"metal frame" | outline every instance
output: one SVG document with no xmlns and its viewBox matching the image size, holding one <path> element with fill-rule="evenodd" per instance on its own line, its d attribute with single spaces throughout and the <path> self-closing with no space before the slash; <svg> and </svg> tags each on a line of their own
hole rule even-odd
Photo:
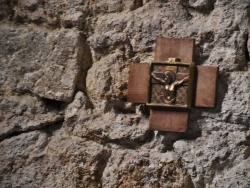
<svg viewBox="0 0 250 188">
<path fill-rule="evenodd" d="M 151 80 L 151 75 L 149 80 L 148 89 L 149 94 L 148 97 L 148 103 L 146 103 L 147 106 L 152 107 L 169 108 L 186 109 L 190 109 L 192 104 L 192 98 L 194 82 L 194 72 L 195 64 L 193 63 L 180 62 L 164 61 L 152 61 L 150 65 L 150 73 L 152 72 L 153 66 L 154 65 L 162 65 L 181 66 L 188 66 L 189 68 L 189 78 L 188 82 L 187 101 L 187 105 L 169 104 L 163 104 L 155 103 L 151 103 L 151 99 L 152 93 L 151 89 L 152 85 Z"/>
</svg>

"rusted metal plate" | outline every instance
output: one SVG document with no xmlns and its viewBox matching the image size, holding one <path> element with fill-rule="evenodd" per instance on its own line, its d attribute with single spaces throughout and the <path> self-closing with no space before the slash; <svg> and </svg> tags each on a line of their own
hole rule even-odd
<svg viewBox="0 0 250 188">
<path fill-rule="evenodd" d="M 156 109 L 158 110 L 152 109 L 150 109 L 150 122 L 149 129 L 152 130 L 164 131 L 179 132 L 185 132 L 187 131 L 188 121 L 188 111 L 174 111 L 162 110 Z"/>
<path fill-rule="evenodd" d="M 198 107 L 214 107 L 215 105 L 216 90 L 216 86 L 218 74 L 218 67 L 206 66 L 196 66 L 197 72 L 197 80 L 196 91 L 195 106 Z"/>
<path fill-rule="evenodd" d="M 165 61 L 169 58 L 173 57 L 177 57 L 181 59 L 181 62 L 193 62 L 193 55 L 195 39 L 182 39 L 170 38 L 158 37 L 156 40 L 155 56 L 155 60 L 158 61 Z"/>
<path fill-rule="evenodd" d="M 148 101 L 148 95 L 150 75 L 150 64 L 146 63 L 131 63 L 130 66 L 129 76 L 128 89 L 127 101 L 129 102 L 140 103 L 147 103 Z"/>
</svg>

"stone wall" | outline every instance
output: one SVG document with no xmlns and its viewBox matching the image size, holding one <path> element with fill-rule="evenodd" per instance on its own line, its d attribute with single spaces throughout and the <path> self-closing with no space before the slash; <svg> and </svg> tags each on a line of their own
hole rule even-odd
<svg viewBox="0 0 250 188">
<path fill-rule="evenodd" d="M 198 187 L 237 187 L 246 188 L 250 187 L 250 71 L 250 43 L 248 39 L 250 34 L 250 0 L 72 0 L 0 0 L 0 165 L 0 187 L 25 187 L 29 188 L 42 187 L 108 187 Z M 212 109 L 193 108 L 187 133 L 156 132 L 148 130 L 149 117 L 145 106 L 126 102 L 129 62 L 149 62 L 154 59 L 155 40 L 157 36 L 193 38 L 196 40 L 195 63 L 199 65 L 219 65 L 219 76 L 216 108 Z"/>
</svg>

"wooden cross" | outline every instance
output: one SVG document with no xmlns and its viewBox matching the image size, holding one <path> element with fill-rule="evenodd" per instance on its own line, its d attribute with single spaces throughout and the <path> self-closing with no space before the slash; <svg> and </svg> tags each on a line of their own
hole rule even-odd
<svg viewBox="0 0 250 188">
<path fill-rule="evenodd" d="M 128 94 L 127 98 L 128 102 L 141 103 L 146 103 L 150 109 L 150 118 L 149 129 L 154 130 L 180 132 L 186 132 L 187 130 L 189 113 L 191 106 L 200 107 L 207 107 L 211 108 L 215 106 L 216 87 L 218 71 L 218 67 L 206 66 L 195 66 L 193 62 L 194 46 L 195 42 L 194 39 L 179 39 L 158 37 L 156 41 L 155 60 L 149 64 L 150 63 L 131 63 L 130 66 L 128 88 Z"/>
</svg>

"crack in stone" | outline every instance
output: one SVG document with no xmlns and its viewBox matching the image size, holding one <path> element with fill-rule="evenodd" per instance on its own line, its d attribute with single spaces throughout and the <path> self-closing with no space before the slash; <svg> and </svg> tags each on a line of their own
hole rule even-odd
<svg viewBox="0 0 250 188">
<path fill-rule="evenodd" d="M 140 148 L 143 145 L 148 143 L 152 141 L 154 136 L 153 131 L 149 131 L 148 135 L 145 139 L 141 141 L 137 140 L 132 141 L 128 141 L 128 139 L 111 139 L 107 137 L 102 137 L 96 134 L 90 134 L 83 136 L 76 136 L 80 138 L 84 138 L 86 139 L 94 142 L 107 147 L 109 148 L 112 146 L 110 146 L 111 144 L 115 145 L 121 149 L 127 150 L 128 149 L 136 150 Z"/>
<path fill-rule="evenodd" d="M 7 133 L 3 134 L 0 138 L 0 142 L 4 141 L 5 139 L 9 139 L 13 137 L 18 136 L 24 133 L 27 133 L 38 130 L 43 130 L 50 136 L 52 136 L 52 132 L 58 129 L 59 128 L 52 127 L 54 128 L 49 128 L 50 126 L 54 126 L 56 123 L 56 127 L 61 127 L 64 121 L 64 117 L 62 117 L 55 120 L 56 121 L 42 123 L 39 125 L 34 127 L 30 127 L 24 130 L 12 130 Z"/>
<path fill-rule="evenodd" d="M 244 45 L 245 55 L 246 65 L 247 63 L 246 67 L 250 61 L 250 53 L 248 48 L 249 38 L 249 33 L 247 33 L 246 36 Z"/>
<path fill-rule="evenodd" d="M 91 50 L 89 45 L 87 43 L 86 37 L 82 31 L 79 35 L 79 38 L 80 48 L 77 55 L 78 55 L 77 59 L 80 71 L 79 71 L 77 79 L 76 90 L 74 96 L 75 96 L 78 91 L 82 91 L 89 100 L 89 105 L 88 103 L 89 108 L 93 109 L 94 107 L 93 103 L 91 103 L 91 101 L 87 91 L 86 84 L 86 80 L 88 72 L 88 70 L 92 67 L 93 63 Z"/>
</svg>

